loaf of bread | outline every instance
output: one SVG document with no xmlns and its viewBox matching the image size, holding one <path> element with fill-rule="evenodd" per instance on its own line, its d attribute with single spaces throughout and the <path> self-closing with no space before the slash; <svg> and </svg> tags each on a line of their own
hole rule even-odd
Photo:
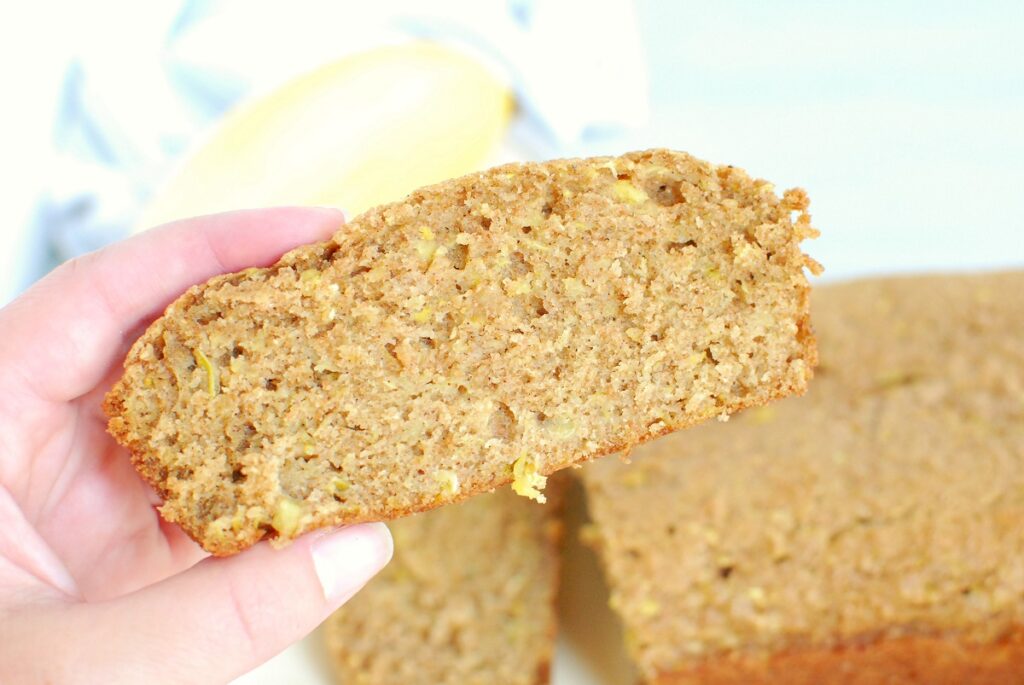
<svg viewBox="0 0 1024 685">
<path fill-rule="evenodd" d="M 233 553 L 270 534 L 283 542 L 316 527 L 396 518 L 511 483 L 519 494 L 541 499 L 546 474 L 708 419 L 804 390 L 815 360 L 804 266 L 816 267 L 800 250 L 799 241 L 814 234 L 800 189 L 776 196 L 770 183 L 672 151 L 650 151 L 617 157 L 504 166 L 430 187 L 359 216 L 327 242 L 293 250 L 272 267 L 219 276 L 186 292 L 139 338 L 126 359 L 124 375 L 106 398 L 110 432 L 129 449 L 139 471 L 163 497 L 162 513 L 216 555 Z"/>
<path fill-rule="evenodd" d="M 547 682 L 554 641 L 555 619 L 554 605 L 558 570 L 559 504 L 557 495 L 542 506 L 505 490 L 390 523 L 395 540 L 395 556 L 390 565 L 352 600 L 327 620 L 325 635 L 329 655 L 340 685 L 541 685 Z"/>
<path fill-rule="evenodd" d="M 933 276 L 869 280 L 815 289 L 812 306 L 822 363 L 807 395 L 743 413 L 726 424 L 708 425 L 637 448 L 630 467 L 610 459 L 586 466 L 584 476 L 596 542 L 612 588 L 612 604 L 624 620 L 630 651 L 649 682 L 663 684 L 906 684 L 953 685 L 1024 683 L 1024 276 L 1024 272 L 971 276 Z"/>
</svg>

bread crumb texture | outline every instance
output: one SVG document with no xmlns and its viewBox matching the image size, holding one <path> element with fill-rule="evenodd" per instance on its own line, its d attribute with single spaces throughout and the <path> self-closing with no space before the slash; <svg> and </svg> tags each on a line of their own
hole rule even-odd
<svg viewBox="0 0 1024 685">
<path fill-rule="evenodd" d="M 390 523 L 395 542 L 395 557 L 388 567 L 326 623 L 325 639 L 332 664 L 340 685 L 535 685 L 546 683 L 554 640 L 559 522 L 557 497 L 543 507 L 505 490 Z"/>
<path fill-rule="evenodd" d="M 823 361 L 808 395 L 741 413 L 726 425 L 712 424 L 635 449 L 632 467 L 608 459 L 583 469 L 597 543 L 612 587 L 611 603 L 625 621 L 630 651 L 651 683 L 1024 683 L 1024 301 L 1024 272 L 971 276 L 939 276 L 870 280 L 816 289 L 812 308 Z"/>
<path fill-rule="evenodd" d="M 724 413 L 804 390 L 816 358 L 808 317 L 808 285 L 803 269 L 817 266 L 800 251 L 799 241 L 815 235 L 801 189 L 776 196 L 770 183 L 675 152 L 656 150 L 617 157 L 504 166 L 430 187 L 356 218 L 329 241 L 293 250 L 272 267 L 219 276 L 186 292 L 137 340 L 125 363 L 125 374 L 108 396 L 109 430 L 131 452 L 138 470 L 165 498 L 161 511 L 214 554 L 230 554 L 268 535 L 283 541 L 323 525 L 392 519 L 514 482 L 518 493 L 540 500 L 546 474 Z"/>
</svg>

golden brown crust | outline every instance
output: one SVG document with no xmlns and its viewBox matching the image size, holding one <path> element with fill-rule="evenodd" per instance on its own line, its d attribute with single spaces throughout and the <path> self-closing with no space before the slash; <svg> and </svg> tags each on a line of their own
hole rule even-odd
<svg viewBox="0 0 1024 685">
<path fill-rule="evenodd" d="M 707 661 L 686 670 L 660 676 L 652 681 L 655 685 L 1013 685 L 1024 683 L 1024 629 L 1017 629 L 1000 640 L 986 644 L 969 644 L 955 638 L 920 636 L 885 639 L 867 644 L 827 649 L 792 650 L 760 657 L 743 655 Z"/>
<path fill-rule="evenodd" d="M 816 359 L 803 267 L 817 269 L 799 250 L 799 241 L 816 234 L 808 222 L 806 193 L 794 189 L 777 198 L 769 185 L 731 167 L 715 167 L 680 153 L 658 150 L 608 158 L 506 166 L 414 192 L 405 201 L 367 211 L 327 243 L 297 248 L 272 267 L 219 276 L 184 293 L 131 348 L 124 375 L 105 400 L 110 433 L 130 451 L 138 471 L 166 500 L 161 512 L 215 555 L 231 555 L 265 537 L 287 540 L 317 527 L 396 518 L 456 501 L 514 482 L 513 463 L 533 459 L 540 474 L 623 450 L 707 419 L 804 391 Z M 503 411 L 513 418 L 511 433 L 487 424 Z M 438 492 L 438 483 L 453 475 L 461 486 Z M 275 522 L 284 505 L 295 510 L 283 526 Z"/>
</svg>

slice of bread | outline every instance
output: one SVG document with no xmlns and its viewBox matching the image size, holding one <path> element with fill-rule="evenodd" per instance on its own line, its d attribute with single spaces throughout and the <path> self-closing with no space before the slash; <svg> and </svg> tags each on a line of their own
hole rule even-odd
<svg viewBox="0 0 1024 685">
<path fill-rule="evenodd" d="M 558 570 L 559 504 L 554 496 L 548 504 L 539 505 L 506 490 L 390 523 L 397 551 L 390 565 L 352 600 L 328 619 L 325 629 L 326 645 L 339 682 L 343 685 L 537 685 L 547 683 L 556 623 L 554 607 Z"/>
<path fill-rule="evenodd" d="M 686 684 L 1024 684 L 1024 278 L 1024 272 L 986 275 L 897 278 L 864 281 L 816 289 L 812 308 L 823 361 L 808 395 L 741 414 L 725 425 L 705 426 L 636 449 L 631 467 L 610 459 L 587 466 L 583 472 L 598 545 L 612 589 L 612 603 L 625 622 L 632 654 L 650 682 Z"/>
<path fill-rule="evenodd" d="M 804 390 L 816 357 L 807 312 L 808 290 L 800 241 L 814 234 L 800 189 L 776 197 L 771 186 L 731 167 L 717 167 L 677 152 L 649 151 L 619 157 L 504 166 L 430 187 L 356 218 L 329 242 L 296 249 L 272 267 L 221 276 L 188 290 L 135 344 L 106 403 L 110 432 L 130 450 L 139 471 L 164 497 L 162 512 L 214 554 L 231 554 L 270 534 L 283 541 L 320 526 L 390 519 L 511 483 L 518 493 L 540 499 L 545 474 L 708 419 Z"/>
</svg>

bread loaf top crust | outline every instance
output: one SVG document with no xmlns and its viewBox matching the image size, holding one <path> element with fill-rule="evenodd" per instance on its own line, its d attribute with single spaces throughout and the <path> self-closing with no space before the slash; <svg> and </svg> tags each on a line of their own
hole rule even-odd
<svg viewBox="0 0 1024 685">
<path fill-rule="evenodd" d="M 652 681 L 679 683 L 731 683 L 1018 682 L 992 674 L 1024 673 L 1021 627 L 1024 620 L 1024 330 L 1024 272 L 873 279 L 815 288 L 812 306 L 822 363 L 807 395 L 739 414 L 726 425 L 707 425 L 637 448 L 630 466 L 606 459 L 583 470 L 600 553 L 611 581 L 614 605 L 628 628 L 633 657 Z"/>
</svg>

